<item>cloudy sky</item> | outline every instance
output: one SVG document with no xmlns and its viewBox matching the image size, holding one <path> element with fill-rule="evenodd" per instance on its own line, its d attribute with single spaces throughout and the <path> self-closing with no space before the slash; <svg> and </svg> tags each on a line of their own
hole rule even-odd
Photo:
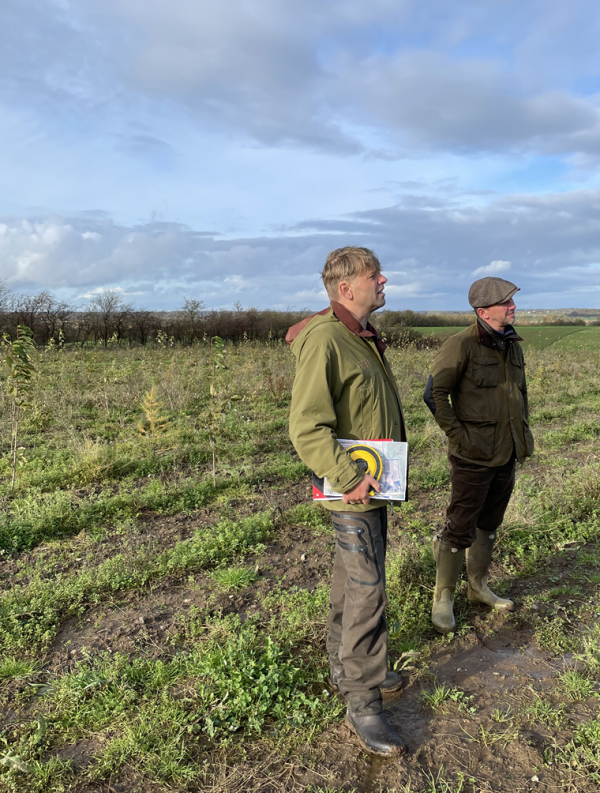
<svg viewBox="0 0 600 793">
<path fill-rule="evenodd" d="M 389 308 L 465 309 L 469 283 L 485 274 L 499 274 L 519 284 L 521 307 L 599 307 L 600 295 L 600 11 L 593 0 L 300 0 L 2 0 L 0 47 L 0 273 L 18 293 L 47 289 L 80 302 L 101 288 L 117 288 L 135 305 L 176 309 L 189 296 L 213 306 L 320 308 L 327 303 L 317 275 L 329 250 L 353 243 L 375 248 L 389 278 Z"/>
</svg>

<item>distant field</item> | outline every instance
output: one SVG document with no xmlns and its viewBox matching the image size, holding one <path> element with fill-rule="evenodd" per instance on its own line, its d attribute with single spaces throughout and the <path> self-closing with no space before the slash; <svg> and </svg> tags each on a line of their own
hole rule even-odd
<svg viewBox="0 0 600 793">
<path fill-rule="evenodd" d="M 523 346 L 532 349 L 544 349 L 550 346 L 554 346 L 562 350 L 581 349 L 600 349 L 600 327 L 575 327 L 545 326 L 531 327 L 517 326 L 517 330 L 523 339 Z M 448 336 L 460 332 L 464 327 L 424 327 L 415 329 L 424 335 L 441 335 Z"/>
</svg>

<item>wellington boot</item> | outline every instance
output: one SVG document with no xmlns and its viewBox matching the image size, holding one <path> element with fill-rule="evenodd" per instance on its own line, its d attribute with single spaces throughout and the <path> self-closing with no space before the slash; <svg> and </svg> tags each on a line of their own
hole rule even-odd
<svg viewBox="0 0 600 793">
<path fill-rule="evenodd" d="M 441 542 L 435 538 L 434 543 L 434 555 L 436 563 L 436 581 L 432 611 L 432 622 L 434 629 L 440 633 L 446 634 L 455 630 L 456 624 L 453 612 L 454 594 L 456 584 L 460 575 L 465 555 L 464 549 L 458 549 Z"/>
<path fill-rule="evenodd" d="M 366 751 L 379 756 L 388 757 L 396 757 L 406 753 L 407 748 L 400 735 L 396 732 L 383 713 L 372 715 L 355 715 L 349 707 L 345 719 L 348 726 L 353 730 L 361 745 Z"/>
<path fill-rule="evenodd" d="M 514 607 L 513 601 L 496 596 L 487 586 L 488 576 L 496 534 L 478 529 L 476 540 L 467 551 L 468 600 L 472 602 L 482 603 L 498 610 L 512 611 Z"/>
</svg>

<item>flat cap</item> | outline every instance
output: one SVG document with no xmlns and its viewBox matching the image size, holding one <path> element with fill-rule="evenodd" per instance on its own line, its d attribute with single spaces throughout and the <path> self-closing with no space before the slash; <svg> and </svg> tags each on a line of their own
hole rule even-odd
<svg viewBox="0 0 600 793">
<path fill-rule="evenodd" d="M 506 280 L 496 277 L 484 277 L 474 282 L 469 289 L 468 298 L 470 305 L 475 309 L 500 304 L 510 299 L 519 289 L 516 285 Z"/>
</svg>

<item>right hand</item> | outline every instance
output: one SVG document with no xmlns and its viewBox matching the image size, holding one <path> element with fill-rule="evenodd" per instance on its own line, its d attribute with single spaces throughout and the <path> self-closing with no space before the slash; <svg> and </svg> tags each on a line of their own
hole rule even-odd
<svg viewBox="0 0 600 793">
<path fill-rule="evenodd" d="M 348 504 L 367 504 L 370 502 L 369 491 L 373 489 L 379 493 L 381 489 L 381 485 L 376 479 L 368 474 L 365 475 L 361 482 L 351 490 L 343 494 L 342 499 L 343 503 Z"/>
</svg>

